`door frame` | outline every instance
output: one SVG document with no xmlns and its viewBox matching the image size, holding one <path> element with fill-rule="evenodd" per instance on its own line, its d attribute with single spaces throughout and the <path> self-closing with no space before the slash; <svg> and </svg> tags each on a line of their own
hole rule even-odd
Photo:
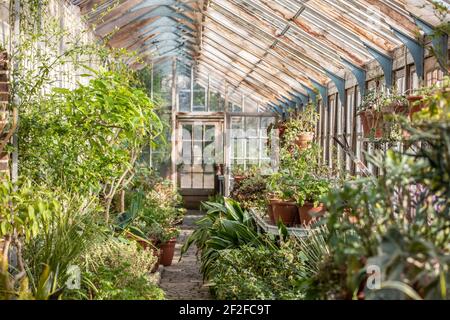
<svg viewBox="0 0 450 320">
<path fill-rule="evenodd" d="M 182 159 L 182 124 L 193 124 L 198 123 L 207 124 L 209 123 L 218 125 L 218 128 L 216 129 L 216 133 L 219 133 L 219 137 L 216 137 L 215 141 L 216 145 L 216 151 L 222 149 L 223 159 L 224 164 L 226 160 L 225 153 L 225 129 L 224 125 L 225 119 L 225 113 L 221 112 L 217 113 L 191 113 L 179 112 L 176 117 L 176 123 L 175 127 L 176 131 L 176 145 L 174 146 L 175 150 L 176 158 L 174 159 L 175 163 L 176 172 L 175 173 L 175 186 L 181 190 L 181 186 L 179 178 L 180 177 L 179 170 L 179 160 Z M 197 189 L 200 190 L 207 190 L 205 189 Z M 186 190 L 191 190 L 189 189 L 183 189 Z"/>
</svg>

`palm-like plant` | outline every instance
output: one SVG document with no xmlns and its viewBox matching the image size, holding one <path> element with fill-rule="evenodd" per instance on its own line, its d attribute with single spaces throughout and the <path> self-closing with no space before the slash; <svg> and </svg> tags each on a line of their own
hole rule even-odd
<svg viewBox="0 0 450 320">
<path fill-rule="evenodd" d="M 243 245 L 260 246 L 266 246 L 270 248 L 276 249 L 276 245 L 267 241 L 257 232 L 256 226 L 248 212 L 243 210 L 237 201 L 224 197 L 223 202 L 204 202 L 203 207 L 206 211 L 206 215 L 196 223 L 197 228 L 187 240 L 181 251 L 182 256 L 189 248 L 192 244 L 196 244 L 201 260 L 201 270 L 205 278 L 210 278 L 214 270 L 214 263 L 218 256 L 220 250 L 238 248 Z"/>
</svg>

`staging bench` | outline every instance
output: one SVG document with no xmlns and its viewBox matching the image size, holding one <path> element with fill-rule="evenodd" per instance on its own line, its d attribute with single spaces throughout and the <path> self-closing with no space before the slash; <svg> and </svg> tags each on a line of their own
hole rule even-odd
<svg viewBox="0 0 450 320">
<path fill-rule="evenodd" d="M 267 222 L 262 216 L 256 209 L 250 208 L 249 212 L 253 219 L 256 223 L 258 228 L 258 231 L 263 231 L 267 233 L 275 235 L 279 235 L 279 232 L 278 227 Z M 305 228 L 297 228 L 287 227 L 287 232 L 288 230 L 289 235 L 294 235 L 298 237 L 305 237 L 309 234 L 309 229 Z"/>
</svg>

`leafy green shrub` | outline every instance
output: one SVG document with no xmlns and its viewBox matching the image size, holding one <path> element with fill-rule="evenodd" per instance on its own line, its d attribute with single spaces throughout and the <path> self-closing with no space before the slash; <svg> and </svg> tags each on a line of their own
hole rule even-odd
<svg viewBox="0 0 450 320">
<path fill-rule="evenodd" d="M 341 292 L 350 292 L 351 298 L 360 293 L 365 288 L 364 277 L 354 277 L 366 272 L 366 267 L 372 265 L 380 267 L 382 281 L 380 290 L 364 290 L 366 298 L 401 299 L 411 298 L 440 299 L 449 299 L 449 288 L 450 248 L 449 244 L 450 230 L 449 173 L 450 127 L 449 122 L 435 122 L 421 123 L 419 128 L 410 128 L 412 141 L 421 143 L 414 154 L 402 154 L 389 150 L 386 155 L 379 154 L 375 157 L 371 157 L 370 161 L 381 169 L 382 175 L 375 179 L 371 178 L 360 179 L 344 185 L 341 190 L 335 190 L 329 195 L 327 204 L 330 214 L 327 224 L 330 231 L 329 243 L 332 250 L 333 261 L 329 262 L 337 269 L 340 269 L 342 278 L 347 279 L 341 288 Z M 323 269 L 324 277 L 330 268 Z"/>
<path fill-rule="evenodd" d="M 111 238 L 95 245 L 85 256 L 82 260 L 84 262 L 82 275 L 83 289 L 72 294 L 72 298 L 78 298 L 104 300 L 122 300 L 126 299 L 135 300 L 159 300 L 164 298 L 163 292 L 156 284 L 152 283 L 148 275 L 157 259 L 150 250 L 141 249 L 136 242 Z"/>
<path fill-rule="evenodd" d="M 133 87 L 131 75 L 121 72 L 104 71 L 98 72 L 92 70 L 95 76 L 87 85 L 81 85 L 74 90 L 58 88 L 41 100 L 39 105 L 25 109 L 21 114 L 21 124 L 18 136 L 21 142 L 19 151 L 22 173 L 37 182 L 42 182 L 68 190 L 84 194 L 92 192 L 102 195 L 105 201 L 105 215 L 108 219 L 111 202 L 118 189 L 124 186 L 131 174 L 133 165 L 145 144 L 160 132 L 161 123 L 154 111 L 153 103 L 144 91 Z"/>
<path fill-rule="evenodd" d="M 286 249 L 273 250 L 263 247 L 242 246 L 238 249 L 225 250 L 221 251 L 215 263 L 216 269 L 215 274 L 211 281 L 214 286 L 214 292 L 217 298 L 221 300 L 252 300 L 299 299 L 303 296 L 301 288 L 298 284 L 301 282 L 299 267 L 299 261 L 295 259 L 292 250 Z"/>
<path fill-rule="evenodd" d="M 307 238 L 292 238 L 288 241 L 281 244 L 279 248 L 274 248 L 261 246 L 255 247 L 244 245 L 239 248 L 221 251 L 215 263 L 215 273 L 211 280 L 215 294 L 218 299 L 262 299 L 266 300 L 293 299 L 306 299 L 307 290 L 310 279 L 319 273 L 321 264 L 329 255 L 329 250 L 325 241 L 327 233 L 325 228 L 314 229 Z"/>
<path fill-rule="evenodd" d="M 263 208 L 265 205 L 265 196 L 267 191 L 266 184 L 266 179 L 258 172 L 252 172 L 246 176 L 241 182 L 235 182 L 230 197 L 240 203 L 240 204 L 244 209 L 248 209 L 254 207 Z"/>
<path fill-rule="evenodd" d="M 179 229 L 175 226 L 183 220 L 185 209 L 181 208 L 181 204 L 182 200 L 180 194 L 174 189 L 171 181 L 164 180 L 156 175 L 150 170 L 144 167 L 138 167 L 131 185 L 127 193 L 126 205 L 127 211 L 118 216 L 119 227 L 124 230 L 129 230 L 131 233 L 144 239 L 150 239 L 158 242 L 163 243 L 178 235 Z"/>
</svg>

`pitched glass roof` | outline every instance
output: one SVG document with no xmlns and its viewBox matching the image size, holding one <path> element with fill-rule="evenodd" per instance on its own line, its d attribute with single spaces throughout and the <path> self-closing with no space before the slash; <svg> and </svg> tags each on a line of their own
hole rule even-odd
<svg viewBox="0 0 450 320">
<path fill-rule="evenodd" d="M 267 102 L 288 97 L 294 92 L 307 94 L 307 88 L 313 88 L 315 84 L 327 84 L 330 80 L 329 73 L 342 77 L 350 65 L 362 68 L 373 59 L 373 50 L 389 57 L 402 43 L 393 31 L 393 28 L 409 38 L 416 39 L 419 29 L 414 18 L 419 18 L 431 26 L 440 23 L 433 13 L 431 0 L 71 0 L 73 4 L 78 5 L 89 22 L 94 25 L 96 34 L 101 37 L 111 36 L 109 43 L 113 46 L 136 50 L 147 62 L 158 63 L 170 62 L 173 57 L 187 67 L 194 65 L 196 79 L 202 83 L 208 81 L 215 90 L 223 92 L 226 87 L 252 95 L 260 101 Z M 443 5 L 450 6 L 447 1 L 440 1 Z"/>
</svg>

